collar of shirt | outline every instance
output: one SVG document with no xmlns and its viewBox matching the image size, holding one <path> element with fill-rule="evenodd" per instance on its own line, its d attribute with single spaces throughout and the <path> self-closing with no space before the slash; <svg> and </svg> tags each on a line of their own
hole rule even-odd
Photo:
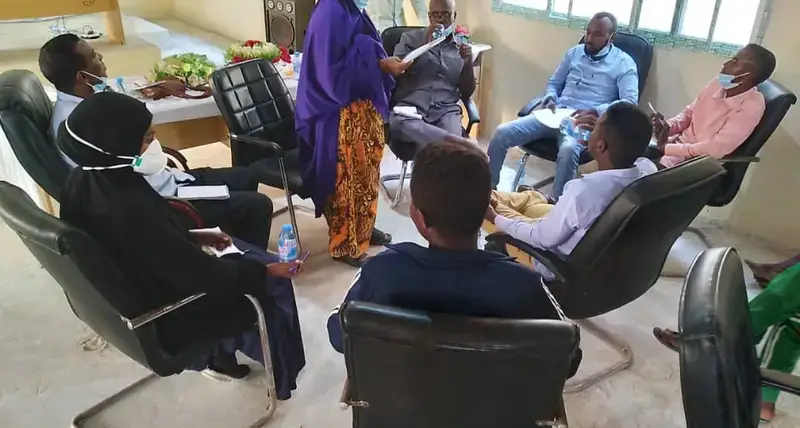
<svg viewBox="0 0 800 428">
<path fill-rule="evenodd" d="M 83 98 L 78 97 L 74 95 L 68 94 L 57 90 L 57 102 L 62 102 L 66 104 L 71 104 L 76 105 L 83 101 Z"/>
<path fill-rule="evenodd" d="M 583 47 L 581 50 L 580 48 L 581 58 L 585 58 L 592 62 L 599 63 L 608 63 L 611 56 L 615 54 L 617 49 L 613 43 L 610 45 L 610 49 L 608 53 L 600 59 L 595 61 L 591 56 L 586 53 L 585 48 L 585 45 L 579 45 Z"/>
<path fill-rule="evenodd" d="M 742 104 L 752 96 L 753 92 L 757 92 L 757 88 L 754 87 L 740 94 L 730 97 L 726 97 L 725 89 L 717 82 L 713 82 L 717 87 L 716 91 L 711 95 L 716 99 L 723 100 L 728 106 L 732 107 L 736 107 Z"/>
<path fill-rule="evenodd" d="M 583 176 L 592 180 L 605 180 L 611 177 L 615 177 L 632 179 L 636 179 L 642 176 L 642 171 L 645 170 L 645 173 L 651 173 L 657 170 L 657 168 L 654 163 L 648 159 L 643 157 L 637 159 L 632 167 L 623 169 L 617 169 L 601 170 L 590 173 Z"/>
</svg>

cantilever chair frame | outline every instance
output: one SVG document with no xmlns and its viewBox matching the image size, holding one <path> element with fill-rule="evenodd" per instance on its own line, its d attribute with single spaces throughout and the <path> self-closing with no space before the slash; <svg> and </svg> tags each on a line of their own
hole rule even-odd
<svg viewBox="0 0 800 428">
<path fill-rule="evenodd" d="M 255 428 L 264 426 L 273 415 L 277 407 L 277 396 L 272 366 L 265 315 L 263 309 L 257 299 L 250 295 L 245 295 L 252 304 L 257 314 L 257 325 L 259 330 L 265 370 L 267 379 L 265 391 L 267 399 L 266 413 L 256 421 L 248 426 L 248 428 Z M 155 373 L 150 373 L 77 415 L 72 421 L 71 428 L 80 428 L 93 417 L 161 377 Z M 199 299 L 205 296 L 205 292 L 191 296 L 172 304 L 166 305 L 131 319 L 120 316 L 122 322 L 132 331 L 152 322 L 159 318 Z"/>
</svg>

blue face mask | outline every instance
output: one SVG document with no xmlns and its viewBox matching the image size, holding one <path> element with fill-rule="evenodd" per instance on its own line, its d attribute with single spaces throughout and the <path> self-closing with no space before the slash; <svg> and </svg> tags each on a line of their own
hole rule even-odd
<svg viewBox="0 0 800 428">
<path fill-rule="evenodd" d="M 454 24 L 447 27 L 440 27 L 434 30 L 433 33 L 433 38 L 434 40 L 439 38 L 446 37 L 447 37 L 453 34 L 455 29 L 455 25 Z"/>
<path fill-rule="evenodd" d="M 740 85 L 741 82 L 734 83 L 733 80 L 745 76 L 750 73 L 746 73 L 736 76 L 732 75 L 723 73 L 718 73 L 717 79 L 720 84 L 725 90 L 732 89 Z"/>
<path fill-rule="evenodd" d="M 362 11 L 368 6 L 369 0 L 354 0 L 354 2 L 359 11 Z"/>
<path fill-rule="evenodd" d="M 599 61 L 605 58 L 610 52 L 612 47 L 612 43 L 609 38 L 609 42 L 599 51 L 596 54 L 592 55 L 587 52 L 586 53 L 595 61 Z M 587 48 L 585 44 L 585 52 Z"/>
<path fill-rule="evenodd" d="M 86 83 L 91 87 L 92 87 L 95 93 L 104 92 L 108 86 L 107 77 L 100 77 L 85 71 L 81 72 L 97 80 L 97 83 L 92 84 Z"/>
</svg>

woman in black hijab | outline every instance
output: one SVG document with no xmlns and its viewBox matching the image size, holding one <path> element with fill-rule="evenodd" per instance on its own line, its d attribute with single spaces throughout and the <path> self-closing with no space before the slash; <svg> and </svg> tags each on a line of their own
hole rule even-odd
<svg viewBox="0 0 800 428">
<path fill-rule="evenodd" d="M 250 294 L 258 298 L 266 314 L 275 380 L 279 399 L 288 399 L 296 385 L 296 378 L 305 363 L 301 334 L 291 279 L 301 267 L 301 262 L 276 263 L 276 258 L 263 250 L 234 239 L 236 246 L 248 252 L 243 255 L 217 258 L 206 253 L 201 246 L 225 247 L 232 239 L 221 233 L 197 233 L 178 218 L 172 208 L 142 177 L 162 170 L 166 162 L 157 143 L 153 143 L 152 116 L 144 104 L 129 96 L 115 93 L 100 93 L 81 102 L 63 124 L 58 136 L 58 144 L 62 151 L 80 166 L 71 172 L 63 189 L 60 211 L 62 220 L 84 230 L 104 248 L 136 287 L 133 291 L 137 300 L 120 309 L 127 315 L 135 316 L 203 291 L 209 295 L 155 321 L 160 341 L 167 350 L 177 351 L 190 344 L 210 338 L 226 338 L 208 356 L 187 369 L 199 370 L 208 369 L 228 377 L 241 378 L 248 374 L 249 368 L 236 362 L 234 351 L 239 349 L 252 358 L 263 362 L 257 328 L 253 327 L 256 318 L 255 311 L 243 295 Z"/>
</svg>

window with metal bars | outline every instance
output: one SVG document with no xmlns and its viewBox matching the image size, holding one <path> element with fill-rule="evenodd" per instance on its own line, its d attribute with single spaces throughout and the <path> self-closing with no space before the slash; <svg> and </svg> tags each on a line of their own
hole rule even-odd
<svg viewBox="0 0 800 428">
<path fill-rule="evenodd" d="M 747 43 L 762 41 L 770 15 L 772 0 L 494 0 L 493 10 L 543 20 L 575 28 L 585 27 L 592 15 L 603 10 L 614 14 L 618 21 L 618 30 L 641 35 L 658 45 L 716 53 L 724 55 L 731 54 Z"/>
</svg>

